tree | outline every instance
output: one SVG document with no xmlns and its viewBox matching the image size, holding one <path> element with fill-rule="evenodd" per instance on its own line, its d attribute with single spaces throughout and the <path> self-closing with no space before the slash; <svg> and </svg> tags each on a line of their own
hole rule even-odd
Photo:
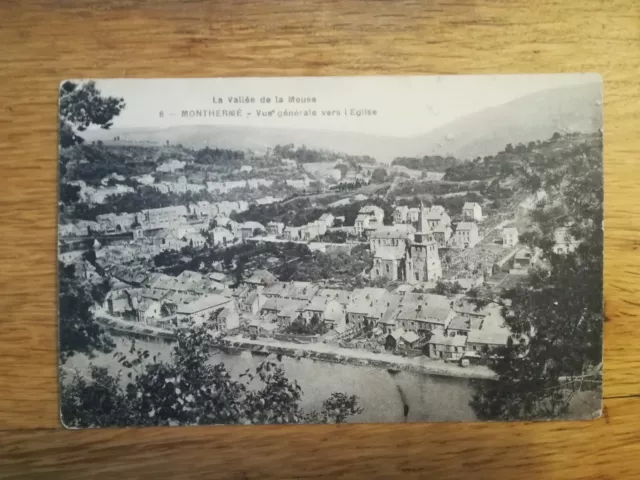
<svg viewBox="0 0 640 480">
<path fill-rule="evenodd" d="M 94 350 L 105 352 L 110 352 L 115 345 L 110 335 L 97 323 L 90 310 L 93 304 L 92 296 L 87 285 L 81 283 L 75 276 L 75 269 L 72 265 L 66 266 L 59 261 L 58 268 L 59 274 L 59 299 L 58 303 L 59 315 L 59 333 L 60 355 L 62 361 L 76 353 L 92 354 Z"/>
<path fill-rule="evenodd" d="M 337 163 L 334 168 L 340 171 L 341 175 L 341 179 L 345 178 L 347 174 L 348 170 L 348 166 L 347 165 L 342 163 Z"/>
<path fill-rule="evenodd" d="M 78 202 L 80 199 L 80 193 L 82 187 L 65 183 L 61 183 L 59 192 L 60 200 L 63 204 L 68 205 Z M 60 175 L 63 175 L 62 171 Z"/>
<path fill-rule="evenodd" d="M 125 105 L 124 99 L 120 98 L 102 96 L 100 91 L 96 87 L 93 81 L 80 84 L 70 81 L 66 81 L 61 84 L 59 92 L 59 145 L 64 148 L 85 142 L 78 132 L 84 132 L 90 125 L 96 125 L 103 129 L 108 129 L 112 126 L 114 117 L 118 116 Z"/>
<path fill-rule="evenodd" d="M 538 268 L 531 272 L 525 281 L 496 298 L 476 290 L 476 303 L 480 306 L 492 301 L 501 305 L 505 323 L 513 334 L 507 345 L 491 353 L 496 356 L 492 366 L 498 377 L 497 382 L 490 382 L 478 388 L 471 403 L 479 418 L 497 420 L 554 418 L 567 412 L 575 395 L 582 390 L 601 389 L 603 301 L 602 303 L 603 243 L 602 221 L 603 217 L 602 147 L 601 138 L 599 142 L 572 158 L 561 168 L 562 182 L 554 187 L 547 181 L 558 172 L 548 171 L 542 182 L 553 201 L 539 207 L 530 214 L 536 230 L 522 236 L 522 240 L 532 248 L 540 249 L 547 264 L 546 268 Z M 579 244 L 574 252 L 557 254 L 554 250 L 554 230 L 567 225 Z"/>
<path fill-rule="evenodd" d="M 288 380 L 282 367 L 272 362 L 262 362 L 254 372 L 248 370 L 233 379 L 223 363 L 212 364 L 211 360 L 219 345 L 203 325 L 189 331 L 179 330 L 170 362 L 161 362 L 154 358 L 149 359 L 149 352 L 132 345 L 128 355 L 119 352 L 114 354 L 127 378 L 112 375 L 105 369 L 93 368 L 88 379 L 78 373 L 69 381 L 63 378 L 61 396 L 62 421 L 69 427 L 117 426 L 268 423 L 272 424 L 309 422 L 342 423 L 351 416 L 362 412 L 357 397 L 338 392 L 332 394 L 324 403 L 321 412 L 306 412 L 299 406 L 304 394 L 297 382 Z M 249 388 L 249 384 L 255 385 L 257 380 L 260 384 L 259 388 Z"/>
<path fill-rule="evenodd" d="M 375 183 L 381 183 L 385 181 L 387 177 L 387 170 L 381 167 L 377 167 L 372 173 L 371 177 L 371 181 Z"/>
</svg>

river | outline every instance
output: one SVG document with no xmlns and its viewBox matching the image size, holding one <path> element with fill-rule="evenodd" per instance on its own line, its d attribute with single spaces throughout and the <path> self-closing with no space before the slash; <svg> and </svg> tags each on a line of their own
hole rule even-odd
<svg viewBox="0 0 640 480">
<path fill-rule="evenodd" d="M 290 380 L 296 380 L 303 390 L 302 408 L 308 411 L 321 409 L 322 401 L 335 392 L 358 395 L 363 413 L 349 419 L 350 423 L 369 422 L 405 422 L 404 403 L 409 405 L 407 422 L 470 421 L 476 418 L 468 404 L 473 393 L 472 380 L 457 378 L 432 376 L 419 373 L 403 371 L 392 375 L 384 369 L 366 366 L 358 366 L 329 363 L 302 358 L 298 360 L 282 356 L 281 364 Z M 262 356 L 253 356 L 248 350 L 238 354 L 217 353 L 212 359 L 213 363 L 223 362 L 234 377 L 248 369 L 254 370 L 257 365 L 266 359 Z M 79 369 L 86 373 L 90 363 L 100 366 L 107 366 L 114 373 L 120 368 L 112 354 L 98 354 L 92 359 L 77 354 L 65 363 L 65 369 Z M 149 350 L 152 356 L 157 354 L 159 359 L 168 360 L 173 344 L 136 340 L 136 347 Z M 130 341 L 122 337 L 115 337 L 120 352 L 128 352 Z"/>
</svg>

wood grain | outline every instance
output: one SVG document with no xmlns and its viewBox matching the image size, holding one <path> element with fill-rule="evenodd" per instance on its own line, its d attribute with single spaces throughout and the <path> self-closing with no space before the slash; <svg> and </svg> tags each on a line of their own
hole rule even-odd
<svg viewBox="0 0 640 480">
<path fill-rule="evenodd" d="M 127 479 L 158 472 L 202 476 L 210 470 L 225 478 L 283 478 L 288 476 L 375 477 L 438 475 L 441 479 L 480 475 L 528 478 L 630 478 L 637 474 L 639 400 L 619 397 L 639 396 L 640 288 L 640 174 L 637 103 L 640 93 L 640 4 L 634 0 L 522 0 L 340 1 L 294 0 L 286 2 L 248 1 L 5 1 L 0 3 L 0 158 L 3 176 L 0 210 L 0 429 L 58 429 L 56 372 L 55 239 L 56 191 L 56 90 L 60 79 L 84 77 L 173 77 L 568 72 L 589 71 L 602 73 L 605 84 L 605 292 L 607 321 L 605 327 L 605 394 L 609 417 L 595 422 L 568 424 L 379 426 L 133 430 L 93 432 L 44 431 L 3 433 L 0 443 L 0 475 L 29 470 L 47 479 L 57 467 L 70 478 L 126 473 Z M 94 470 L 87 459 L 98 461 Z"/>
<path fill-rule="evenodd" d="M 471 479 L 477 480 L 503 478 L 540 479 L 548 480 L 637 478 L 640 449 L 640 398 L 608 399 L 606 415 L 595 422 L 546 422 L 531 424 L 423 424 L 328 426 L 198 427 L 131 429 L 105 429 L 98 431 L 12 431 L 0 436 L 0 451 L 10 452 L 0 462 L 0 478 L 142 478 L 147 476 L 157 478 L 284 479 L 288 478 L 325 479 L 361 478 L 372 479 L 408 478 Z"/>
</svg>

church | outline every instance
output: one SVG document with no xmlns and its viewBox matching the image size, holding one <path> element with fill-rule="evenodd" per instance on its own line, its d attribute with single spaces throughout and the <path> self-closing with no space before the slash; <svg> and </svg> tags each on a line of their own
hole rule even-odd
<svg viewBox="0 0 640 480">
<path fill-rule="evenodd" d="M 404 224 L 397 225 L 373 232 L 370 236 L 370 248 L 374 258 L 370 275 L 372 280 L 383 277 L 395 281 L 404 281 L 411 283 L 436 281 L 442 277 L 442 269 L 438 249 L 438 244 L 434 237 L 433 231 L 429 226 L 427 218 L 428 211 L 421 204 L 417 231 L 412 225 Z"/>
</svg>

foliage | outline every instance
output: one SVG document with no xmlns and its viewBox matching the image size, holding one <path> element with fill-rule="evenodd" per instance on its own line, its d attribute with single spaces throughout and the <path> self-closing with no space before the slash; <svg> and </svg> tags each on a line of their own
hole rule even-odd
<svg viewBox="0 0 640 480">
<path fill-rule="evenodd" d="M 387 178 L 387 172 L 385 168 L 379 167 L 372 172 L 371 179 L 371 181 L 375 183 L 380 183 L 384 182 Z"/>
<path fill-rule="evenodd" d="M 154 256 L 153 261 L 155 267 L 167 267 L 176 265 L 180 261 L 181 255 L 179 251 L 173 250 L 164 250 Z"/>
<path fill-rule="evenodd" d="M 445 180 L 459 181 L 478 180 L 485 180 L 497 178 L 505 179 L 512 175 L 531 181 L 531 187 L 534 191 L 540 185 L 531 171 L 555 169 L 561 166 L 565 160 L 580 154 L 586 148 L 590 148 L 590 144 L 598 134 L 575 134 L 561 135 L 556 133 L 549 140 L 542 142 L 531 142 L 526 146 L 522 144 L 506 146 L 504 150 L 493 156 L 478 157 L 472 161 L 457 164 L 446 170 Z"/>
<path fill-rule="evenodd" d="M 288 380 L 282 367 L 272 362 L 262 362 L 253 373 L 249 369 L 234 380 L 223 363 L 210 364 L 217 347 L 215 340 L 204 326 L 178 332 L 176 345 L 169 362 L 149 360 L 149 351 L 138 349 L 132 344 L 129 354 L 131 358 L 119 352 L 114 355 L 126 372 L 126 379 L 119 373 L 113 377 L 106 369 L 93 367 L 88 379 L 76 373 L 70 382 L 62 382 L 61 409 L 63 422 L 69 427 L 114 426 L 146 426 L 206 424 L 297 423 L 313 421 L 324 423 L 342 423 L 351 416 L 361 412 L 357 397 L 336 392 L 325 401 L 321 412 L 304 412 L 300 406 L 303 393 L 297 382 Z M 249 388 L 249 384 L 259 383 L 259 388 Z"/>
<path fill-rule="evenodd" d="M 314 314 L 308 323 L 303 320 L 298 318 L 284 328 L 284 333 L 298 335 L 322 335 L 328 332 L 328 327 L 319 318 L 317 314 Z"/>
<path fill-rule="evenodd" d="M 347 237 L 347 233 L 343 231 L 338 230 L 336 231 L 327 231 L 322 237 L 318 237 L 318 241 L 322 242 L 331 243 L 346 243 Z"/>
<path fill-rule="evenodd" d="M 119 115 L 125 104 L 123 98 L 109 97 L 103 96 L 92 81 L 80 84 L 70 81 L 64 81 L 61 86 L 59 92 L 59 145 L 64 148 L 84 142 L 84 140 L 78 133 L 86 130 L 89 126 L 95 125 L 108 130 L 113 124 L 113 118 Z"/>
<path fill-rule="evenodd" d="M 230 165 L 241 166 L 245 158 L 245 155 L 243 151 L 236 150 L 222 149 L 205 147 L 204 149 L 197 151 L 194 158 L 194 162 L 199 164 L 210 165 L 222 164 L 226 166 Z"/>
<path fill-rule="evenodd" d="M 364 180 L 356 179 L 355 181 L 349 182 L 345 182 L 343 181 L 335 185 L 333 185 L 328 189 L 336 192 L 340 192 L 356 190 L 368 185 L 370 183 Z"/>
<path fill-rule="evenodd" d="M 114 345 L 113 341 L 109 335 L 95 320 L 91 311 L 93 300 L 90 284 L 81 282 L 76 276 L 74 265 L 66 266 L 59 261 L 58 267 L 59 285 L 59 299 L 58 303 L 59 315 L 59 334 L 60 354 L 62 361 L 75 353 L 91 354 L 95 350 L 105 352 L 110 352 Z M 101 291 L 97 290 L 94 294 L 98 299 Z"/>
<path fill-rule="evenodd" d="M 453 167 L 462 163 L 463 162 L 451 156 L 443 157 L 438 155 L 436 156 L 425 156 L 421 158 L 409 157 L 398 157 L 392 161 L 392 165 L 396 166 L 404 166 L 411 169 L 438 172 L 444 172 L 449 168 Z"/>
<path fill-rule="evenodd" d="M 457 280 L 453 283 L 449 283 L 439 280 L 436 285 L 433 289 L 433 293 L 440 295 L 451 296 L 455 295 L 463 291 L 463 288 Z"/>
<path fill-rule="evenodd" d="M 364 271 L 370 267 L 372 260 L 370 251 L 362 246 L 357 246 L 352 248 L 350 253 L 342 251 L 325 253 L 321 252 L 314 252 L 312 256 L 305 257 L 299 262 L 289 268 L 284 268 L 280 276 L 280 280 L 287 281 L 291 280 L 298 281 L 320 282 L 331 280 L 338 283 L 351 283 L 355 277 L 359 277 Z"/>
<path fill-rule="evenodd" d="M 495 352 L 498 356 L 492 367 L 498 375 L 498 380 L 479 387 L 471 404 L 480 418 L 505 420 L 551 418 L 566 413 L 573 395 L 582 388 L 600 388 L 601 380 L 603 306 L 602 299 L 603 249 L 603 208 L 602 147 L 601 141 L 581 148 L 581 153 L 569 156 L 561 168 L 541 173 L 542 182 L 550 200 L 531 213 L 535 230 L 523 236 L 522 240 L 542 252 L 546 265 L 531 272 L 525 281 L 503 293 L 499 299 L 478 290 L 475 303 L 482 305 L 494 301 L 501 305 L 506 326 L 512 331 L 514 340 Z M 554 230 L 568 225 L 571 234 L 579 243 L 574 253 L 554 253 Z"/>
<path fill-rule="evenodd" d="M 292 143 L 285 145 L 276 145 L 271 152 L 274 157 L 279 158 L 293 159 L 300 163 L 334 162 L 341 159 L 345 159 L 349 163 L 353 164 L 362 163 L 375 163 L 375 160 L 368 156 L 353 156 L 340 154 L 327 150 L 322 150 L 310 149 L 303 145 L 296 148 Z"/>
<path fill-rule="evenodd" d="M 65 183 L 61 183 L 59 191 L 59 200 L 64 204 L 71 204 L 80 201 L 80 193 L 81 187 Z"/>
<path fill-rule="evenodd" d="M 433 199 L 433 204 L 442 205 L 445 209 L 451 215 L 461 214 L 464 204 L 468 202 L 473 202 L 481 204 L 483 203 L 483 197 L 477 193 L 471 192 L 462 196 L 446 197 L 437 197 Z"/>
</svg>

